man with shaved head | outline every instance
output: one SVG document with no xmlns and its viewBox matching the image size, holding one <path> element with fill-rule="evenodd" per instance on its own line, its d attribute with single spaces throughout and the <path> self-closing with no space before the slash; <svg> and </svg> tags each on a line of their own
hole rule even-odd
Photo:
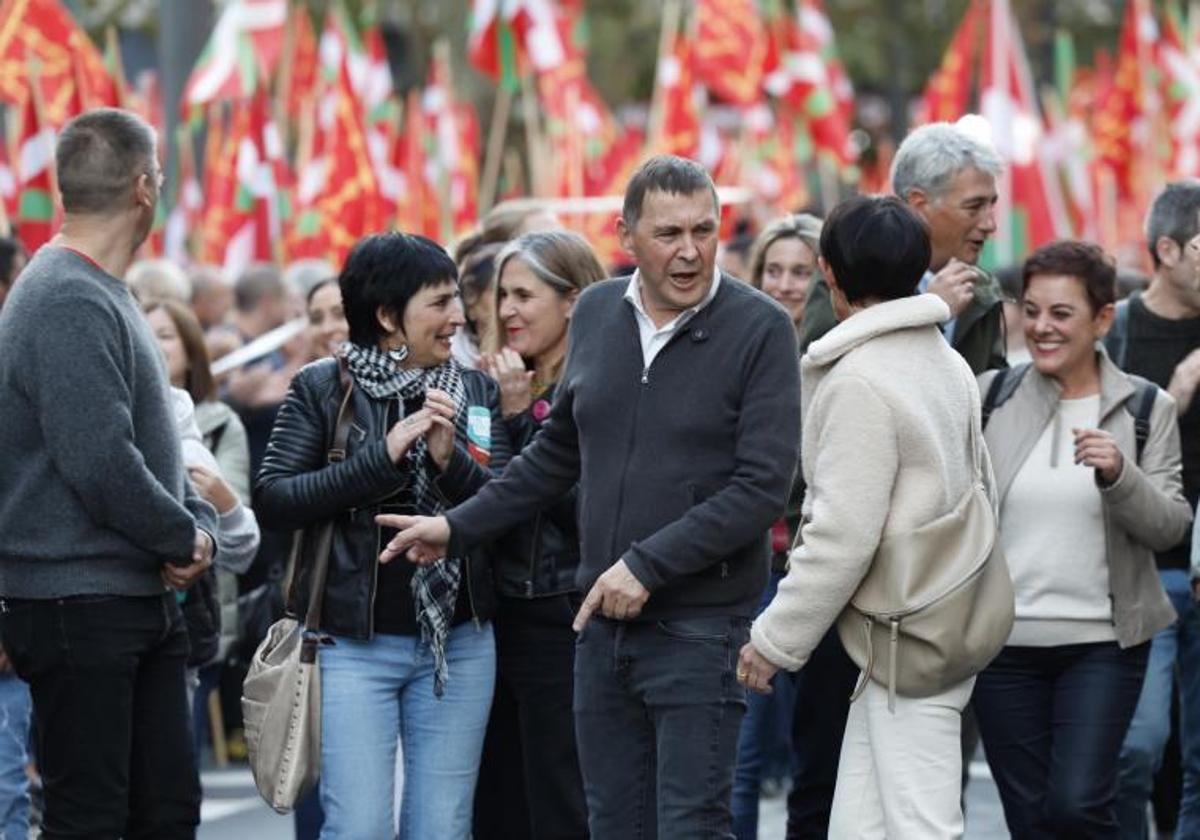
<svg viewBox="0 0 1200 840">
<path fill-rule="evenodd" d="M 100 108 L 68 123 L 57 142 L 56 166 L 65 214 L 61 233 L 34 255 L 0 313 L 0 546 L 0 637 L 17 674 L 30 684 L 37 727 L 38 761 L 45 787 L 44 837 L 191 838 L 199 821 L 200 794 L 188 718 L 184 673 L 190 645 L 175 593 L 192 585 L 212 564 L 216 515 L 187 481 L 161 352 L 122 276 L 151 229 L 161 185 L 154 133 L 141 119 L 125 111 Z"/>
</svg>

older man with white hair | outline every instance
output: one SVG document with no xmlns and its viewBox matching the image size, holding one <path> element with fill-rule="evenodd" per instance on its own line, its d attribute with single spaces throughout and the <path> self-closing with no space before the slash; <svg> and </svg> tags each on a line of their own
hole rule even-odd
<svg viewBox="0 0 1200 840">
<path fill-rule="evenodd" d="M 963 126 L 935 122 L 915 130 L 902 142 L 892 166 L 893 191 L 923 217 L 930 229 L 932 252 L 930 267 L 919 289 L 940 295 L 950 307 L 952 318 L 942 326 L 945 336 L 976 373 L 1006 365 L 1001 292 L 992 278 L 976 266 L 986 241 L 996 231 L 995 207 L 998 197 L 995 181 L 1004 167 L 998 154 L 988 143 Z M 820 277 L 811 289 L 801 329 L 800 344 L 802 352 L 835 324 L 827 286 Z"/>
</svg>

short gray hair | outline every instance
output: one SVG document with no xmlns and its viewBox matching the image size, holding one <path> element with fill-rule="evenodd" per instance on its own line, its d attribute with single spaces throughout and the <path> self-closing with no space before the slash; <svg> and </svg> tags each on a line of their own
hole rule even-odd
<svg viewBox="0 0 1200 840">
<path fill-rule="evenodd" d="M 67 124 L 60 134 L 56 146 L 56 172 L 64 209 L 68 213 L 98 214 L 114 211 L 129 196 L 135 181 L 141 174 L 152 175 L 156 170 L 156 137 L 152 128 L 136 114 L 114 108 L 100 108 L 80 115 Z"/>
<path fill-rule="evenodd" d="M 696 161 L 672 155 L 657 155 L 644 162 L 635 172 L 628 183 L 623 202 L 622 219 L 627 227 L 632 228 L 636 226 L 644 206 L 645 195 L 649 192 L 656 191 L 679 195 L 690 195 L 706 189 L 712 194 L 715 210 L 719 216 L 720 206 L 715 186 L 707 170 Z"/>
<path fill-rule="evenodd" d="M 1187 179 L 1168 184 L 1154 199 L 1145 220 L 1145 231 L 1147 246 L 1156 270 L 1161 264 L 1157 253 L 1156 244 L 1160 237 L 1169 237 L 1182 247 L 1200 232 L 1200 180 Z"/>
<path fill-rule="evenodd" d="M 997 178 L 1003 172 L 1003 164 L 998 154 L 991 146 L 949 123 L 939 122 L 920 127 L 907 136 L 897 151 L 892 168 L 891 179 L 895 194 L 906 202 L 911 191 L 920 190 L 933 199 L 940 197 L 953 177 L 965 169 L 974 168 Z"/>
</svg>

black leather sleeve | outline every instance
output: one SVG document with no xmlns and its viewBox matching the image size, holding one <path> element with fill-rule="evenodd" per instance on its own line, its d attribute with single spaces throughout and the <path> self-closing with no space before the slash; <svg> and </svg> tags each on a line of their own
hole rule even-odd
<svg viewBox="0 0 1200 840">
<path fill-rule="evenodd" d="M 318 520 L 327 519 L 351 508 L 367 506 L 373 501 L 400 488 L 410 477 L 388 458 L 385 439 L 352 442 L 347 459 L 333 464 L 326 463 L 340 395 L 340 384 L 335 375 L 325 375 L 334 369 L 310 366 L 297 374 L 276 419 L 255 485 L 255 509 L 263 526 L 278 529 L 297 529 Z M 361 408 L 370 402 L 358 394 L 355 405 Z M 372 428 L 374 424 L 364 422 L 363 427 Z"/>
</svg>

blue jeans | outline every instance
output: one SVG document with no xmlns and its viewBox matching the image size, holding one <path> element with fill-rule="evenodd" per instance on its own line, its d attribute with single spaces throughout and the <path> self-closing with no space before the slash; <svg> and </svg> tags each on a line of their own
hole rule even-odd
<svg viewBox="0 0 1200 840">
<path fill-rule="evenodd" d="M 1042 647 L 1007 646 L 977 678 L 973 699 L 983 744 L 1003 805 L 1006 821 L 1013 840 L 1057 840 L 1061 838 L 1115 838 L 1120 836 L 1114 808 L 1117 785 L 1117 758 L 1139 697 L 1150 646 L 1148 642 L 1124 650 L 1110 642 Z"/>
<path fill-rule="evenodd" d="M 791 777 L 793 768 L 791 732 L 795 694 L 793 676 L 781 670 L 772 680 L 772 694 L 747 693 L 747 711 L 742 723 L 739 738 L 732 799 L 733 831 L 737 840 L 755 840 L 758 835 L 758 816 L 761 785 L 764 778 L 786 779 Z M 772 600 L 785 573 L 772 571 L 759 606 L 760 613 Z"/>
<path fill-rule="evenodd" d="M 415 636 L 379 635 L 368 642 L 342 638 L 320 651 L 322 687 L 322 772 L 319 790 L 325 820 L 321 833 L 322 840 L 351 840 L 395 837 L 394 798 L 397 738 L 402 752 L 404 781 L 399 824 L 399 840 L 466 840 L 470 837 L 474 789 L 495 681 L 496 657 L 492 625 L 466 622 L 451 629 L 446 646 L 449 675 L 442 698 L 433 695 L 433 658 L 428 646 Z"/>
<path fill-rule="evenodd" d="M 619 621 L 593 616 L 578 636 L 575 665 L 575 723 L 591 840 L 725 840 L 732 837 L 730 800 L 738 734 L 746 706 L 745 693 L 734 676 L 737 657 L 749 634 L 749 620 L 726 615 L 664 620 Z"/>
<path fill-rule="evenodd" d="M 1117 811 L 1122 837 L 1132 840 L 1143 840 L 1147 835 L 1146 808 L 1171 728 L 1170 714 L 1177 665 L 1180 681 L 1180 739 L 1182 756 L 1183 788 L 1176 838 L 1200 838 L 1200 613 L 1193 601 L 1188 571 L 1160 570 L 1160 579 L 1180 619 L 1159 633 L 1153 638 L 1146 675 L 1137 707 L 1120 754 Z"/>
<path fill-rule="evenodd" d="M 12 673 L 2 673 L 0 677 L 0 838 L 27 838 L 29 831 L 30 809 L 29 783 L 26 768 L 29 760 L 27 747 L 29 739 L 31 708 L 31 700 L 28 686 Z"/>
</svg>

